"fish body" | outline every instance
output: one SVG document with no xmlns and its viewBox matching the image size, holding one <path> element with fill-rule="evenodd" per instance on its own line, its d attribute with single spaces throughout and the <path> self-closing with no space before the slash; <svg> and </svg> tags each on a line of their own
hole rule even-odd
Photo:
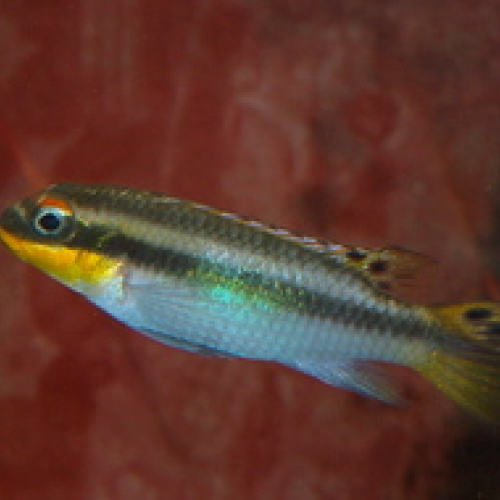
<svg viewBox="0 0 500 500">
<path fill-rule="evenodd" d="M 197 353 L 272 361 L 300 370 L 327 383 L 364 393 L 394 404 L 402 400 L 388 379 L 373 366 L 374 360 L 413 367 L 458 402 L 484 418 L 496 418 L 500 404 L 489 400 L 500 387 L 496 330 L 500 325 L 497 303 L 464 304 L 430 308 L 398 300 L 387 292 L 387 287 L 413 273 L 422 258 L 415 253 L 395 248 L 369 250 L 322 242 L 192 202 L 129 188 L 59 184 L 7 208 L 0 217 L 0 239 L 17 255 L 81 294 L 123 323 L 163 343 Z M 473 393 L 480 383 L 480 395 Z"/>
</svg>

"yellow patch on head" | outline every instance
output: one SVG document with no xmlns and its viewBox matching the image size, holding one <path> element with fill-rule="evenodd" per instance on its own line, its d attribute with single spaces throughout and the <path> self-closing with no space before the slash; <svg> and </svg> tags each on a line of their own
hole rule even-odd
<svg viewBox="0 0 500 500">
<path fill-rule="evenodd" d="M 0 238 L 13 253 L 23 260 L 37 267 L 48 274 L 66 284 L 71 285 L 81 282 L 98 285 L 115 276 L 120 266 L 120 262 L 104 255 L 81 249 L 75 249 L 56 244 L 52 245 L 34 242 L 14 236 L 0 228 Z"/>
</svg>

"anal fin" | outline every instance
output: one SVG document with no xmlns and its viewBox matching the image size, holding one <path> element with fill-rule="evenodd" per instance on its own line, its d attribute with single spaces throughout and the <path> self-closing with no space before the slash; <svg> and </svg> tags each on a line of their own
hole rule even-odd
<svg viewBox="0 0 500 500">
<path fill-rule="evenodd" d="M 405 403 L 404 399 L 400 393 L 381 368 L 368 361 L 354 361 L 348 364 L 342 363 L 336 363 L 330 364 L 311 361 L 300 361 L 290 366 L 316 378 L 327 384 L 356 392 L 382 401 L 389 404 L 401 406 Z"/>
</svg>

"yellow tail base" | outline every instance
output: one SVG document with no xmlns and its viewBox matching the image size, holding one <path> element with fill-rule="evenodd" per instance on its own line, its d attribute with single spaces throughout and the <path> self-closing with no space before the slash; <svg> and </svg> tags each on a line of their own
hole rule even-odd
<svg viewBox="0 0 500 500">
<path fill-rule="evenodd" d="M 438 344 L 425 363 L 414 368 L 461 406 L 482 419 L 500 425 L 500 304 L 492 302 L 475 303 L 430 307 L 429 312 L 442 325 L 444 332 L 442 345 Z"/>
</svg>

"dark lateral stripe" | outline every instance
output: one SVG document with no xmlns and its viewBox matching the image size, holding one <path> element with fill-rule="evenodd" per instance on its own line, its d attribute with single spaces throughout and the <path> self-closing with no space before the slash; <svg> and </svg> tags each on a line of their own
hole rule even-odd
<svg viewBox="0 0 500 500">
<path fill-rule="evenodd" d="M 254 293 L 256 288 L 262 300 L 288 311 L 313 317 L 318 317 L 354 327 L 372 329 L 385 325 L 393 331 L 397 331 L 403 334 L 418 334 L 422 327 L 416 320 L 403 315 L 389 318 L 387 312 L 378 308 L 360 307 L 340 298 L 336 298 L 285 282 L 278 282 L 252 270 L 243 270 L 214 262 L 202 256 L 194 256 L 163 247 L 157 247 L 123 234 L 114 234 L 109 237 L 109 228 L 102 226 L 94 226 L 90 228 L 81 225 L 72 241 L 67 244 L 71 247 L 101 253 L 109 257 L 125 260 L 134 265 L 168 276 L 172 276 L 178 279 L 196 280 L 196 284 L 209 287 L 222 284 L 229 289 L 234 288 L 236 293 Z"/>
</svg>

